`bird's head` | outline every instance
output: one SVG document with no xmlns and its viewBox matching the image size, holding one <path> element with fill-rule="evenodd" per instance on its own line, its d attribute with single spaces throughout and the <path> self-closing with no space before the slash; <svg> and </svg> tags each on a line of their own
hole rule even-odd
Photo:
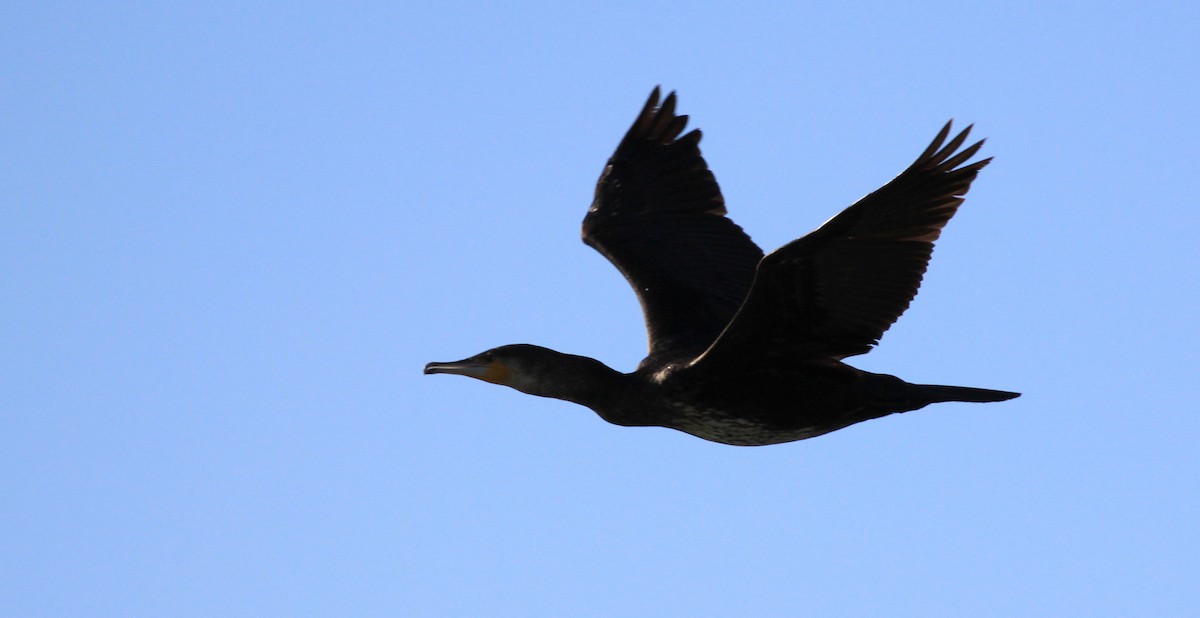
<svg viewBox="0 0 1200 618">
<path fill-rule="evenodd" d="M 596 360 L 586 357 L 561 353 L 547 348 L 526 344 L 514 344 L 494 348 L 460 361 L 428 363 L 423 370 L 425 374 L 445 373 L 466 376 L 492 383 L 507 386 L 528 394 L 577 401 L 576 395 L 590 386 L 602 386 L 601 380 L 608 380 L 620 375 Z"/>
<path fill-rule="evenodd" d="M 541 385 L 545 376 L 554 374 L 555 361 L 565 355 L 549 349 L 526 344 L 515 344 L 494 348 L 463 360 L 451 362 L 430 362 L 424 368 L 424 374 L 442 373 L 467 376 L 492 383 L 507 386 L 530 394 L 543 395 Z"/>
</svg>

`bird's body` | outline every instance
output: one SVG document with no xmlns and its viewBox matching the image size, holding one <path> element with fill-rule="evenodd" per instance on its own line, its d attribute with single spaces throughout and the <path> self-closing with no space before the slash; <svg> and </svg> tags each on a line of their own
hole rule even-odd
<svg viewBox="0 0 1200 618">
<path fill-rule="evenodd" d="M 712 441 L 736 445 L 766 445 L 814 437 L 859 422 L 946 401 L 990 402 L 1016 398 L 1016 393 L 975 388 L 910 384 L 893 376 L 862 371 L 843 363 L 842 358 L 867 352 L 914 298 L 936 239 L 986 160 L 963 165 L 981 147 L 982 141 L 959 151 L 970 128 L 945 144 L 949 123 L 911 168 L 809 234 L 766 256 L 727 216 L 719 188 L 699 152 L 699 130 L 680 136 L 688 117 L 674 115 L 674 93 L 660 105 L 657 87 L 602 173 L 583 225 L 583 240 L 607 257 L 627 278 L 641 302 L 649 333 L 650 353 L 633 373 L 620 373 L 595 360 L 524 344 L 503 346 L 459 362 L 427 364 L 426 373 L 454 373 L 509 386 L 526 393 L 566 400 L 590 407 L 605 420 L 619 425 L 669 427 Z"/>
</svg>

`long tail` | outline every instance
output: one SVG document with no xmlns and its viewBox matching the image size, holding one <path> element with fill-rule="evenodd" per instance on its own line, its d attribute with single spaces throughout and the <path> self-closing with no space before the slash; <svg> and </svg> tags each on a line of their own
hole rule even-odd
<svg viewBox="0 0 1200 618">
<path fill-rule="evenodd" d="M 996 402 L 1008 400 L 1018 397 L 1021 393 L 987 389 L 967 387 L 932 385 L 918 385 L 922 395 L 928 398 L 929 403 L 948 402 Z"/>
</svg>

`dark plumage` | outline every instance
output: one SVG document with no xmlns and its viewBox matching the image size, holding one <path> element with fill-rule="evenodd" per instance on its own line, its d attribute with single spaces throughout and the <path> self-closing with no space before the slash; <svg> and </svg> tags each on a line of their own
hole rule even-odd
<svg viewBox="0 0 1200 618">
<path fill-rule="evenodd" d="M 700 130 L 683 133 L 688 116 L 676 116 L 674 92 L 660 103 L 657 87 L 606 165 L 583 223 L 583 240 L 610 260 L 626 277 L 641 303 L 648 331 L 649 353 L 634 372 L 624 375 L 593 359 L 524 344 L 504 346 L 458 362 L 427 364 L 425 373 L 458 373 L 532 393 L 583 404 L 618 425 L 671 427 L 708 440 L 736 445 L 765 445 L 813 437 L 859 422 L 946 401 L 991 402 L 1016 398 L 1019 393 L 963 387 L 910 384 L 893 376 L 860 371 L 840 361 L 869 351 L 914 298 L 941 230 L 959 207 L 975 176 L 991 159 L 966 164 L 984 142 L 963 148 L 970 126 L 948 142 L 950 122 L 908 169 L 807 235 L 766 256 L 728 217 L 720 190 L 699 151 Z"/>
</svg>

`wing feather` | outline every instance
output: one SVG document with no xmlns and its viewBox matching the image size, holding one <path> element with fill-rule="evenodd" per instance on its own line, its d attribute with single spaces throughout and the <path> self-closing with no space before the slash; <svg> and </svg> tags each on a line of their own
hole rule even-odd
<svg viewBox="0 0 1200 618">
<path fill-rule="evenodd" d="M 855 203 L 814 231 L 766 256 L 758 267 L 755 280 L 745 302 L 729 326 L 699 362 L 737 359 L 746 354 L 795 358 L 841 358 L 867 352 L 907 308 L 917 292 L 940 232 L 957 210 L 978 173 L 991 159 L 963 165 L 980 150 L 983 140 L 959 151 L 971 130 L 970 126 L 945 144 L 951 126 L 949 122 L 911 166 L 886 185 Z"/>
<path fill-rule="evenodd" d="M 611 261 L 626 278 L 640 301 L 647 326 L 650 352 L 646 362 L 656 362 L 705 349 L 728 324 L 749 291 L 762 251 L 727 217 L 722 194 L 698 147 L 702 132 L 695 129 L 681 136 L 689 118 L 675 115 L 676 97 L 672 92 L 659 104 L 660 90 L 656 87 L 605 167 L 596 187 L 595 199 L 583 223 L 583 240 Z"/>
</svg>

